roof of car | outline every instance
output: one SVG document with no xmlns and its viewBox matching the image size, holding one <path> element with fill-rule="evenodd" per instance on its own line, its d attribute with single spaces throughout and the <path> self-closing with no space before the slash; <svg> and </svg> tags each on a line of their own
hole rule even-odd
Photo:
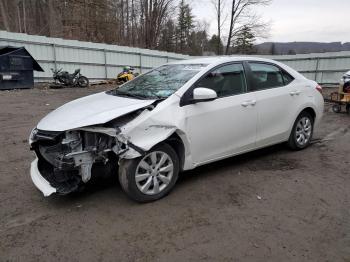
<svg viewBox="0 0 350 262">
<path fill-rule="evenodd" d="M 208 57 L 198 58 L 183 60 L 171 63 L 172 64 L 209 64 L 207 65 L 214 64 L 227 62 L 242 61 L 255 61 L 268 62 L 272 62 L 276 63 L 277 62 L 270 59 L 248 56 L 250 57 L 240 56 L 217 56 L 215 57 Z"/>
<path fill-rule="evenodd" d="M 218 57 L 204 57 L 200 58 L 200 57 L 192 59 L 182 60 L 170 63 L 171 64 L 201 64 L 206 65 L 206 68 L 210 67 L 214 67 L 221 64 L 229 62 L 250 61 L 257 61 L 261 62 L 272 63 L 281 67 L 285 70 L 295 78 L 301 79 L 305 79 L 305 77 L 290 67 L 284 64 L 277 61 L 265 58 L 250 56 L 222 56 Z"/>
</svg>

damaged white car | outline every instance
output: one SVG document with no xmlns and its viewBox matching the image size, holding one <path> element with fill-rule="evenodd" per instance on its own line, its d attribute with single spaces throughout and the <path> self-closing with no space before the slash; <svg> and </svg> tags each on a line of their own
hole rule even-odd
<svg viewBox="0 0 350 262">
<path fill-rule="evenodd" d="M 285 141 L 293 149 L 304 149 L 310 144 L 315 124 L 321 119 L 323 112 L 323 98 L 320 92 L 321 88 L 317 83 L 306 78 L 287 66 L 271 60 L 257 58 L 228 57 L 224 58 L 207 58 L 177 62 L 159 67 L 113 90 L 84 97 L 68 103 L 49 114 L 39 122 L 30 135 L 30 144 L 38 158 L 31 163 L 31 179 L 46 197 L 54 193 L 67 194 L 77 190 L 95 176 L 118 173 L 121 186 L 128 196 L 137 201 L 145 202 L 159 199 L 169 193 L 176 183 L 179 172 L 222 159 Z"/>
</svg>

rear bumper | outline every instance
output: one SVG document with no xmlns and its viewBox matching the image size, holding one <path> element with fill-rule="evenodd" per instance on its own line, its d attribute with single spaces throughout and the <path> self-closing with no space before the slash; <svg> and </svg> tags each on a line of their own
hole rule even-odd
<svg viewBox="0 0 350 262">
<path fill-rule="evenodd" d="M 38 168 L 38 159 L 36 158 L 31 164 L 30 172 L 31 178 L 36 187 L 45 195 L 43 196 L 49 196 L 52 194 L 57 192 L 57 190 L 53 187 L 50 184 L 41 174 Z"/>
</svg>

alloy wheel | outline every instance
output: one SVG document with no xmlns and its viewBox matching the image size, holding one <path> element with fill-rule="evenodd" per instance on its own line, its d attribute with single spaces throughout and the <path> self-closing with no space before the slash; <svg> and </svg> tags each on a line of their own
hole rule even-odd
<svg viewBox="0 0 350 262">
<path fill-rule="evenodd" d="M 307 144 L 310 140 L 312 133 L 312 122 L 309 118 L 304 116 L 299 121 L 296 128 L 296 142 L 301 146 L 303 146 Z"/>
<path fill-rule="evenodd" d="M 158 194 L 164 190 L 170 183 L 172 179 L 174 171 L 174 166 L 173 162 L 171 158 L 167 153 L 160 151 L 155 151 L 146 155 L 139 163 L 136 169 L 135 178 L 136 183 L 138 188 L 143 194 L 150 195 L 154 195 Z"/>
</svg>

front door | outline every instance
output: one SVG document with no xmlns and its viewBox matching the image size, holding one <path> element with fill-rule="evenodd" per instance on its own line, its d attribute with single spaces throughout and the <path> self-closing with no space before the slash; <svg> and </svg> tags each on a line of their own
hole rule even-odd
<svg viewBox="0 0 350 262">
<path fill-rule="evenodd" d="M 217 92 L 218 98 L 213 101 L 202 102 L 185 106 L 186 114 L 186 128 L 189 135 L 192 156 L 195 165 L 211 162 L 235 154 L 253 149 L 255 145 L 256 133 L 257 112 L 255 107 L 256 99 L 254 93 L 246 93 L 247 88 L 245 75 L 243 66 L 239 63 L 234 63 L 220 67 L 209 73 L 203 78 L 195 84 L 195 87 L 203 87 L 212 89 Z"/>
</svg>

